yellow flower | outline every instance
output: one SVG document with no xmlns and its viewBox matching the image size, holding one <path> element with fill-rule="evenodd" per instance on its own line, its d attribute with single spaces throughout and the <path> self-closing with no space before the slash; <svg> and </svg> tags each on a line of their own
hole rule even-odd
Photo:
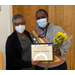
<svg viewBox="0 0 75 75">
<path fill-rule="evenodd" d="M 67 36 L 65 36 L 65 41 L 67 38 Z"/>
<path fill-rule="evenodd" d="M 63 33 L 61 32 L 57 32 L 56 36 L 60 36 L 61 35 L 62 37 Z"/>
<path fill-rule="evenodd" d="M 57 40 L 58 41 L 59 41 L 58 37 Z"/>
<path fill-rule="evenodd" d="M 54 41 L 55 40 L 58 38 L 54 37 Z"/>
<path fill-rule="evenodd" d="M 54 44 L 57 44 L 56 40 L 55 42 L 54 40 Z"/>
<path fill-rule="evenodd" d="M 56 37 L 54 37 L 54 44 L 56 48 L 59 48 L 61 44 L 62 44 L 66 41 L 67 37 L 66 35 L 61 32 L 57 32 Z"/>
<path fill-rule="evenodd" d="M 62 40 L 59 40 L 58 43 L 61 43 Z"/>
</svg>

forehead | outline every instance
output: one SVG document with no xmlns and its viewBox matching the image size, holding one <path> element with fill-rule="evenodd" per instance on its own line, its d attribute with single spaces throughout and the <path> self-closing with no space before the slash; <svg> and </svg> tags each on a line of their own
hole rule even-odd
<svg viewBox="0 0 75 75">
<path fill-rule="evenodd" d="M 14 24 L 15 23 L 23 22 L 23 19 L 22 18 L 18 18 L 14 20 Z"/>
<path fill-rule="evenodd" d="M 38 11 L 36 15 L 36 17 L 45 16 L 47 17 L 46 13 L 43 11 Z"/>
</svg>

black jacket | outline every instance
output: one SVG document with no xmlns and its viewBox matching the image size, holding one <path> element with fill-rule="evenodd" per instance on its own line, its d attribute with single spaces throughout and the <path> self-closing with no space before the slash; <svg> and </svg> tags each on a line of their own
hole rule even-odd
<svg viewBox="0 0 75 75">
<path fill-rule="evenodd" d="M 20 70 L 22 68 L 27 68 L 32 66 L 31 63 L 31 61 L 23 61 L 21 57 L 22 48 L 20 44 L 19 39 L 18 39 L 16 31 L 15 31 L 7 38 L 6 45 L 6 70 Z M 25 30 L 24 32 L 26 36 L 27 35 L 31 41 L 33 44 L 33 42 L 28 31 Z"/>
</svg>

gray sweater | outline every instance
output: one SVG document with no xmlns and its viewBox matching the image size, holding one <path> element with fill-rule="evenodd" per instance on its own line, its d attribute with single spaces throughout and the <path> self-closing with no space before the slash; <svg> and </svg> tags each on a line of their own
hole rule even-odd
<svg viewBox="0 0 75 75">
<path fill-rule="evenodd" d="M 49 23 L 49 27 L 48 25 L 46 36 L 44 37 L 48 43 L 53 43 L 53 40 L 55 36 L 57 33 L 57 32 L 61 31 L 60 32 L 66 33 L 65 32 L 61 27 L 53 25 L 52 23 Z M 65 59 L 65 55 L 69 50 L 71 45 L 70 41 L 68 41 L 68 38 L 66 42 L 67 42 L 64 46 L 63 44 L 60 49 L 61 53 L 60 57 L 65 61 L 62 61 L 60 64 L 54 65 L 49 66 L 49 68 L 55 67 L 60 65 L 65 62 L 66 58 Z M 37 26 L 36 29 L 39 34 L 41 34 L 47 29 L 44 29 L 44 31 L 42 30 Z M 38 66 L 44 67 L 46 66 L 43 66 L 38 64 Z M 36 41 L 36 43 L 37 43 L 37 42 Z"/>
</svg>

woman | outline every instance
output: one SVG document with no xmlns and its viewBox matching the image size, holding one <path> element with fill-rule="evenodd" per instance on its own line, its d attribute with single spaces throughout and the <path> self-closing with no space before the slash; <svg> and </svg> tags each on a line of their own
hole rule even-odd
<svg viewBox="0 0 75 75">
<path fill-rule="evenodd" d="M 33 62 L 35 61 L 31 61 L 31 54 L 30 47 L 33 42 L 28 31 L 25 30 L 26 26 L 25 28 L 25 21 L 23 16 L 19 14 L 15 15 L 14 15 L 12 19 L 13 25 L 15 29 L 15 31 L 7 38 L 6 45 L 6 69 L 9 70 L 14 70 L 29 69 L 34 69 L 33 66 L 35 66 L 38 62 L 37 61 Z"/>
<path fill-rule="evenodd" d="M 34 36 L 37 37 L 38 36 L 37 40 L 36 38 L 36 43 L 53 43 L 53 40 L 57 32 L 60 32 L 58 31 L 65 33 L 63 29 L 61 27 L 53 25 L 52 23 L 48 23 L 48 13 L 43 9 L 39 9 L 36 13 L 36 21 L 38 25 L 35 30 L 34 29 L 31 35 L 34 37 Z M 48 69 L 51 70 L 67 70 L 66 58 L 65 57 L 66 54 L 69 50 L 71 45 L 70 41 L 67 40 L 67 44 L 63 45 L 62 46 L 62 47 L 58 49 L 54 49 L 53 52 L 54 50 L 54 60 L 55 58 L 54 62 L 50 62 Z M 38 63 L 36 67 L 35 65 L 35 69 L 37 70 L 41 70 L 45 69 L 45 68 L 47 64 L 47 62 L 40 62 L 39 65 Z"/>
</svg>

